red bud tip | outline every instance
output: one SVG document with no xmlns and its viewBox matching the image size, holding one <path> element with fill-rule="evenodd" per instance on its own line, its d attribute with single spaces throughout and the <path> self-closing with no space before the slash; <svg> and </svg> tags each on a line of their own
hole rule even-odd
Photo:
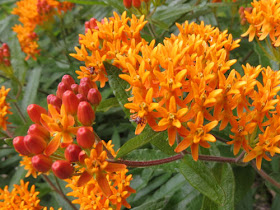
<svg viewBox="0 0 280 210">
<path fill-rule="evenodd" d="M 123 0 L 123 2 L 124 6 L 128 9 L 130 9 L 132 5 L 132 0 Z"/>
<path fill-rule="evenodd" d="M 81 83 L 80 84 L 78 89 L 78 93 L 84 95 L 86 97 L 87 97 L 88 91 L 89 91 L 91 87 L 89 83 L 83 82 Z"/>
<path fill-rule="evenodd" d="M 71 89 L 76 95 L 78 92 L 79 85 L 77 84 L 73 84 L 71 85 Z"/>
<path fill-rule="evenodd" d="M 30 155 L 30 153 L 26 146 L 25 147 L 24 140 L 24 136 L 17 136 L 19 137 L 15 137 L 13 140 L 13 145 L 16 151 L 22 155 L 26 155 L 24 156 Z"/>
<path fill-rule="evenodd" d="M 68 86 L 71 87 L 72 84 L 75 84 L 75 80 L 69 75 L 64 75 L 62 78 L 62 82 Z"/>
<path fill-rule="evenodd" d="M 38 124 L 32 124 L 29 128 L 27 133 L 30 135 L 36 135 L 41 137 L 46 140 L 48 140 L 50 138 L 50 134 L 48 130 L 44 127 Z"/>
<path fill-rule="evenodd" d="M 74 169 L 71 163 L 65 160 L 59 160 L 55 161 L 52 165 L 52 170 L 55 175 L 56 176 L 61 179 L 66 179 L 71 177 L 74 171 Z"/>
<path fill-rule="evenodd" d="M 82 164 L 84 164 L 84 161 L 87 157 L 88 159 L 88 157 L 84 150 L 82 150 L 79 154 L 78 159 L 79 157 L 79 162 Z"/>
<path fill-rule="evenodd" d="M 88 102 L 84 101 L 83 101 L 79 103 L 78 108 L 77 117 L 78 115 L 78 120 L 85 126 L 91 126 L 95 119 L 95 114 L 91 106 Z"/>
<path fill-rule="evenodd" d="M 141 0 L 132 0 L 132 5 L 136 8 L 140 8 L 141 6 Z"/>
<path fill-rule="evenodd" d="M 77 143 L 83 148 L 88 148 L 92 147 L 92 146 L 95 142 L 95 136 L 91 129 L 87 127 L 82 127 L 78 129 L 76 139 L 77 139 Z"/>
<path fill-rule="evenodd" d="M 64 92 L 71 89 L 71 86 L 64 83 L 65 82 L 60 82 L 58 85 L 57 89 L 56 96 L 61 99 Z"/>
<path fill-rule="evenodd" d="M 38 154 L 40 155 L 36 155 L 32 157 L 31 162 L 33 167 L 39 172 L 43 172 L 43 173 L 47 172 L 51 169 L 52 163 L 52 159 L 49 157 L 42 154 Z"/>
<path fill-rule="evenodd" d="M 62 104 L 62 100 L 56 96 L 52 94 L 51 94 L 49 95 L 48 95 L 47 99 L 47 103 L 50 104 L 52 104 L 54 106 L 59 108 L 59 110 Z"/>
<path fill-rule="evenodd" d="M 36 135 L 28 135 L 24 137 L 24 143 L 29 152 L 33 154 L 38 154 L 43 153 L 43 152 L 47 145 L 46 141 L 41 137 Z"/>
<path fill-rule="evenodd" d="M 34 104 L 30 104 L 27 108 L 27 112 L 31 120 L 35 123 L 36 123 L 40 124 L 41 114 L 47 114 L 47 110 L 42 107 L 38 105 Z"/>
<path fill-rule="evenodd" d="M 76 96 L 80 102 L 85 101 L 87 101 L 87 99 L 84 95 L 80 94 L 77 94 Z"/>
<path fill-rule="evenodd" d="M 65 158 L 70 162 L 75 162 L 79 161 L 79 153 L 81 152 L 81 148 L 77 145 L 75 144 L 72 144 L 68 145 L 64 152 Z"/>
<path fill-rule="evenodd" d="M 77 112 L 78 106 L 80 101 L 79 100 L 76 96 L 71 90 L 67 90 L 67 91 L 63 93 L 62 99 L 62 103 L 64 104 L 67 114 L 68 113 L 72 115 L 75 115 Z"/>
<path fill-rule="evenodd" d="M 90 103 L 94 106 L 95 106 L 99 105 L 102 99 L 102 97 L 100 93 L 97 89 L 93 88 L 91 88 L 88 92 L 87 98 Z"/>
</svg>

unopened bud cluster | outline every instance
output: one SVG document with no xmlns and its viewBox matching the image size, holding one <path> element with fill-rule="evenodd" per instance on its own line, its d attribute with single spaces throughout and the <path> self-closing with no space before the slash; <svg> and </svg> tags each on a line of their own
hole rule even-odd
<svg viewBox="0 0 280 210">
<path fill-rule="evenodd" d="M 10 51 L 9 46 L 5 43 L 4 42 L 0 48 L 0 66 L 3 65 L 8 67 L 11 66 L 10 57 Z"/>
<path fill-rule="evenodd" d="M 101 101 L 101 93 L 95 88 L 96 86 L 92 81 L 87 78 L 81 79 L 80 84 L 76 84 L 73 78 L 69 75 L 64 75 L 61 82 L 58 85 L 56 95 L 52 94 L 47 97 L 47 101 L 49 109 L 48 111 L 44 108 L 36 104 L 32 104 L 27 107 L 27 112 L 33 123 L 29 128 L 26 136 L 19 136 L 13 139 L 13 144 L 16 150 L 22 155 L 32 157 L 32 166 L 39 172 L 46 173 L 52 169 L 53 173 L 58 177 L 62 179 L 69 178 L 74 173 L 73 162 L 79 162 L 79 157 L 84 159 L 86 152 L 82 149 L 91 148 L 95 142 L 95 136 L 91 126 L 94 122 L 95 118 L 95 109 Z"/>
<path fill-rule="evenodd" d="M 96 199 L 100 202 L 99 206 L 115 206 L 118 210 L 123 205 L 130 209 L 130 205 L 125 201 L 130 194 L 136 192 L 129 185 L 132 179 L 132 175 L 126 176 L 127 170 L 125 165 L 121 164 L 108 162 L 107 159 L 117 156 L 110 141 L 108 143 L 101 141 L 92 128 L 95 118 L 95 110 L 101 100 L 101 94 L 96 88 L 96 84 L 87 78 L 81 79 L 79 84 L 76 84 L 73 78 L 68 75 L 64 75 L 57 88 L 56 95 L 52 94 L 47 97 L 48 110 L 36 104 L 32 104 L 27 107 L 27 112 L 33 123 L 29 128 L 26 136 L 19 136 L 13 139 L 13 143 L 14 147 L 21 155 L 29 157 L 31 161 L 32 168 L 41 173 L 47 173 L 51 170 L 55 176 L 61 179 L 68 179 L 67 183 L 75 182 L 75 186 L 69 185 L 73 190 L 71 196 L 79 197 L 86 183 L 90 185 L 94 183 L 95 187 Z"/>
<path fill-rule="evenodd" d="M 149 1 L 151 0 L 123 0 L 123 3 L 126 8 L 129 9 L 133 6 L 133 7 L 138 9 L 139 8 L 141 7 L 142 2 L 147 3 L 151 2 Z"/>
</svg>

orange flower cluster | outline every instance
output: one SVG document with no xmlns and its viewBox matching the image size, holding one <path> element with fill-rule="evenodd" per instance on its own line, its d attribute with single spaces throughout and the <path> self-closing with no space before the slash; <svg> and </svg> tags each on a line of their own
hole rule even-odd
<svg viewBox="0 0 280 210">
<path fill-rule="evenodd" d="M 81 61 L 85 62 L 85 66 L 81 66 L 79 70 L 76 71 L 79 79 L 87 77 L 94 81 L 100 81 L 100 86 L 104 87 L 106 81 L 108 81 L 107 74 L 103 64 L 103 61 L 115 59 L 122 55 L 126 55 L 129 50 L 137 50 L 142 44 L 147 42 L 140 37 L 140 32 L 146 23 L 143 15 L 139 20 L 133 14 L 131 18 L 126 17 L 126 12 L 124 12 L 120 18 L 117 13 L 114 13 L 114 17 L 108 18 L 110 19 L 105 18 L 100 22 L 92 18 L 90 25 L 93 26 L 88 28 L 91 30 L 85 30 L 87 31 L 85 35 L 80 35 L 80 40 L 81 48 L 75 47 L 76 54 L 69 54 L 73 57 Z"/>
<path fill-rule="evenodd" d="M 7 124 L 9 124 L 9 122 L 7 122 L 8 118 L 7 114 L 11 114 L 13 113 L 8 110 L 11 108 L 9 103 L 6 102 L 6 98 L 10 89 L 11 88 L 6 89 L 5 86 L 2 86 L 0 90 L 0 129 L 6 130 L 7 128 Z"/>
<path fill-rule="evenodd" d="M 13 31 L 17 33 L 17 36 L 21 46 L 23 52 L 27 54 L 26 59 L 27 61 L 31 57 L 36 60 L 36 56 L 40 52 L 38 48 L 38 37 L 35 32 L 35 28 L 39 25 L 43 26 L 48 21 L 52 21 L 54 15 L 61 15 L 61 13 L 71 9 L 73 6 L 73 4 L 68 2 L 60 2 L 56 0 L 21 0 L 16 3 L 17 7 L 13 9 L 12 14 L 19 15 L 19 20 L 22 24 L 13 26 Z"/>
<path fill-rule="evenodd" d="M 14 185 L 14 189 L 10 192 L 8 190 L 8 186 L 5 186 L 4 189 L 0 189 L 0 206 L 1 210 L 19 210 L 17 209 L 26 210 L 42 210 L 40 209 L 46 210 L 49 208 L 41 206 L 40 205 L 39 203 L 40 201 L 37 197 L 40 193 L 35 191 L 35 185 L 31 186 L 30 190 L 28 190 L 29 181 L 25 183 L 23 180 L 20 180 L 20 185 Z M 54 210 L 54 208 L 50 206 L 50 210 Z M 57 209 L 62 210 L 62 208 Z"/>
<path fill-rule="evenodd" d="M 43 207 L 39 205 L 40 200 L 37 197 L 39 193 L 35 191 L 35 185 L 32 185 L 31 189 L 29 191 L 28 188 L 29 182 L 24 183 L 24 182 L 25 181 L 21 180 L 19 185 L 14 185 L 13 191 L 9 192 L 8 190 L 8 186 L 7 186 L 3 189 L 0 188 L 0 208 L 3 210 L 27 209 L 32 210 L 36 210 L 43 209 Z"/>
<path fill-rule="evenodd" d="M 121 26 L 120 21 L 125 19 L 127 13 L 123 13 L 121 17 L 115 14 L 112 19 L 99 22 L 95 20 L 90 29 L 85 35 L 80 35 L 81 49 L 76 48 L 77 53 L 72 56 L 86 63 L 86 67 L 81 67 L 81 71 L 77 71 L 80 77 L 89 77 L 95 81 L 101 80 L 103 87 L 107 79 L 105 70 L 102 62 L 106 60 L 122 70 L 121 78 L 129 83 L 132 96 L 127 100 L 131 102 L 124 105 L 132 112 L 131 119 L 137 123 L 135 134 L 141 134 L 147 123 L 155 131 L 168 131 L 169 143 L 172 147 L 177 142 L 176 152 L 180 152 L 190 147 L 194 160 L 198 160 L 199 146 L 210 148 L 209 142 L 215 142 L 216 138 L 209 132 L 219 124 L 219 129 L 222 130 L 230 124 L 232 134 L 228 143 L 234 146 L 233 152 L 236 156 L 242 147 L 248 155 L 244 158 L 245 162 L 257 158 L 257 167 L 260 169 L 262 157 L 269 160 L 268 154 L 272 156 L 280 152 L 278 140 L 279 136 L 278 111 L 279 113 L 277 94 L 280 88 L 279 72 L 273 72 L 270 68 L 254 67 L 247 64 L 243 68 L 244 72 L 243 76 L 235 70 L 228 71 L 237 60 L 229 60 L 229 52 L 238 47 L 239 40 L 233 40 L 232 35 L 208 25 L 192 23 L 177 24 L 180 33 L 164 40 L 162 44 L 155 45 L 155 41 L 148 43 L 139 36 L 136 42 L 124 28 L 129 28 L 132 24 L 127 25 L 125 20 Z M 137 28 L 142 29 L 145 23 L 141 17 Z M 100 34 L 106 34 L 107 41 L 103 41 Z M 262 73 L 262 82 L 256 79 Z M 115 37 L 109 44 L 108 37 Z M 112 51 L 112 46 L 116 46 L 118 50 Z M 126 43 L 122 40 L 133 40 Z M 95 65 L 100 64 L 101 69 Z M 109 24 L 111 31 L 107 29 Z M 105 48 L 108 44 L 111 48 Z M 102 71 L 94 71 L 98 68 Z"/>
<path fill-rule="evenodd" d="M 255 0 L 251 3 L 254 9 L 251 11 L 245 11 L 245 17 L 250 25 L 248 30 L 243 34 L 242 35 L 243 37 L 249 35 L 249 39 L 250 43 L 254 38 L 256 36 L 257 36 L 259 40 L 264 40 L 268 35 L 273 45 L 276 47 L 280 46 L 280 32 L 279 28 L 280 24 L 280 15 L 279 17 L 280 1 L 278 0 L 263 0 L 257 1 Z"/>
<path fill-rule="evenodd" d="M 121 164 L 107 162 L 106 160 L 108 157 L 107 152 L 109 152 L 114 158 L 116 155 L 110 140 L 107 144 L 103 141 L 96 144 L 92 150 L 91 148 L 90 154 L 84 161 L 84 168 L 81 170 L 82 174 L 80 177 L 76 176 L 71 179 L 66 180 L 68 183 L 67 187 L 71 187 L 72 192 L 68 193 L 67 196 L 72 196 L 78 198 L 72 202 L 78 204 L 79 204 L 81 209 L 95 209 L 99 210 L 104 209 L 115 209 L 120 210 L 122 205 L 128 208 L 132 207 L 127 203 L 126 199 L 130 196 L 131 193 L 135 193 L 135 190 L 129 186 L 132 179 L 132 175 L 126 176 L 127 170 L 125 165 Z M 105 146 L 106 150 L 102 148 Z M 87 183 L 86 185 L 83 183 Z"/>
<path fill-rule="evenodd" d="M 36 178 L 38 174 L 53 172 L 55 176 L 61 179 L 66 179 L 70 178 L 76 180 L 77 185 L 73 190 L 75 191 L 81 189 L 86 183 L 90 182 L 95 183 L 96 190 L 90 193 L 96 193 L 98 208 L 109 207 L 116 204 L 118 210 L 123 205 L 130 207 L 126 199 L 134 190 L 129 187 L 131 176 L 126 177 L 126 166 L 122 164 L 108 162 L 107 159 L 116 157 L 116 155 L 110 140 L 107 144 L 100 140 L 91 127 L 95 119 L 95 113 L 94 111 L 101 101 L 101 95 L 97 89 L 95 83 L 87 78 L 83 78 L 78 85 L 70 75 L 64 75 L 57 89 L 56 95 L 51 94 L 47 97 L 48 107 L 48 111 L 42 107 L 35 104 L 28 105 L 27 110 L 30 118 L 34 123 L 29 128 L 26 136 L 19 136 L 13 139 L 14 148 L 24 157 L 21 163 L 28 172 L 26 176 L 31 175 Z M 90 203 L 86 206 L 91 206 L 91 210 L 95 204 Z M 79 203 L 83 206 L 85 203 Z M 77 203 L 81 202 L 78 199 Z"/>
</svg>

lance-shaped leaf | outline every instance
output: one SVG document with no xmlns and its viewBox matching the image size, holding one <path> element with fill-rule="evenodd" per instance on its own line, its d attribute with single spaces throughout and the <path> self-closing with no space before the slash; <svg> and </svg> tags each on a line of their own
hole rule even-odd
<svg viewBox="0 0 280 210">
<path fill-rule="evenodd" d="M 222 206 L 225 202 L 225 194 L 222 188 L 216 179 L 212 172 L 203 162 L 199 161 L 194 161 L 191 156 L 186 155 L 182 160 L 179 167 L 180 171 L 192 186 L 214 202 Z"/>
<path fill-rule="evenodd" d="M 126 89 L 129 87 L 129 84 L 125 81 L 120 78 L 119 79 L 119 74 L 123 73 L 121 71 L 121 70 L 114 66 L 106 62 L 104 62 L 104 65 L 108 75 L 109 83 L 109 84 L 112 89 L 114 94 L 120 105 L 124 111 L 127 117 L 130 118 L 130 111 L 124 107 L 124 104 L 128 103 L 128 98 L 131 97 L 130 93 L 125 90 Z"/>
<path fill-rule="evenodd" d="M 151 141 L 156 141 L 159 139 L 166 139 L 166 135 L 165 132 L 156 132 L 149 128 L 150 129 L 148 129 L 139 135 L 127 141 L 120 149 L 118 153 L 116 158 L 119 158 L 127 154 L 133 150 L 138 148 L 150 142 Z"/>
</svg>

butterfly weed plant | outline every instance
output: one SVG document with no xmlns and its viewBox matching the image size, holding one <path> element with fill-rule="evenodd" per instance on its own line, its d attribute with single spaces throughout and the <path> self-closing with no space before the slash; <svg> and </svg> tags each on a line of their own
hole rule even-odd
<svg viewBox="0 0 280 210">
<path fill-rule="evenodd" d="M 0 42 L 0 110 L 0 152 L 1 160 L 0 209 L 149 209 L 241 209 L 279 209 L 280 165 L 279 159 L 280 147 L 280 86 L 279 57 L 280 35 L 279 1 L 263 0 L 246 1 L 124 0 L 113 1 L 67 0 L 8 0 L 0 3 Z"/>
</svg>

